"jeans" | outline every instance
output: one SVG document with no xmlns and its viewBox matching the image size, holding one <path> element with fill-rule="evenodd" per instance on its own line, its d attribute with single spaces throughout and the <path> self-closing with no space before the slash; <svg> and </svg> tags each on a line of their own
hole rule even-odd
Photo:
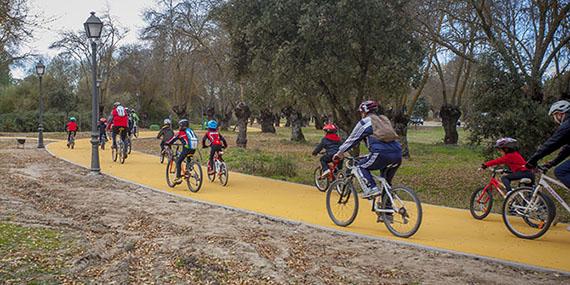
<svg viewBox="0 0 570 285">
<path fill-rule="evenodd" d="M 371 171 L 376 170 L 381 170 L 381 176 L 385 178 L 390 185 L 402 161 L 401 153 L 387 153 L 383 154 L 377 153 L 371 153 L 358 161 L 358 169 L 365 180 L 367 185 L 371 188 L 376 187 L 376 183 L 372 176 Z"/>
<path fill-rule="evenodd" d="M 512 190 L 511 185 L 511 181 L 514 180 L 519 180 L 523 178 L 527 178 L 531 179 L 531 180 L 534 185 L 534 175 L 531 171 L 527 170 L 528 171 L 520 171 L 516 172 L 506 175 L 502 176 L 501 179 L 502 182 L 505 186 L 507 192 L 511 191 Z"/>
<path fill-rule="evenodd" d="M 567 160 L 558 166 L 554 171 L 555 175 L 561 183 L 562 182 L 565 186 L 570 188 L 570 160 Z"/>
<path fill-rule="evenodd" d="M 113 126 L 112 131 L 112 139 L 113 147 L 115 148 L 117 147 L 116 142 L 116 136 L 120 131 L 121 140 L 125 146 L 125 151 L 126 149 L 127 144 L 126 140 L 127 134 L 126 127 Z M 121 133 L 120 128 L 124 129 L 123 130 Z"/>
<path fill-rule="evenodd" d="M 196 150 L 195 149 L 191 149 L 184 147 L 182 147 L 182 150 L 179 155 L 176 161 L 176 177 L 179 178 L 181 177 L 181 165 L 188 155 L 192 155 L 194 154 Z"/>
</svg>

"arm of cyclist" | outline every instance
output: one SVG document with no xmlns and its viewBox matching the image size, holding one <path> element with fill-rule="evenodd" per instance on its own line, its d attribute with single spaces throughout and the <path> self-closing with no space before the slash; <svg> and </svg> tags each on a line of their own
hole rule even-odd
<svg viewBox="0 0 570 285">
<path fill-rule="evenodd" d="M 352 148 L 365 138 L 373 133 L 371 121 L 369 120 L 360 120 L 357 124 L 350 135 L 339 148 L 339 151 L 333 156 L 336 158 L 341 159 L 345 156 L 342 154 Z"/>
<path fill-rule="evenodd" d="M 219 136 L 221 141 L 223 145 L 223 147 L 225 150 L 228 146 L 227 142 L 225 138 L 226 137 L 224 137 L 220 134 Z"/>
<path fill-rule="evenodd" d="M 313 156 L 315 156 L 319 154 L 324 147 L 323 142 L 324 139 L 322 139 L 320 143 L 316 146 L 312 153 Z"/>
<path fill-rule="evenodd" d="M 208 136 L 208 132 L 205 132 L 207 133 L 203 136 L 201 142 L 202 140 L 202 148 L 207 148 L 208 146 L 206 144 L 207 139 L 209 142 Z"/>
<path fill-rule="evenodd" d="M 539 160 L 553 152 L 563 146 L 567 144 L 567 139 L 570 135 L 570 120 L 566 120 L 545 143 L 542 144 L 538 149 L 531 157 L 528 161 L 527 165 L 532 167 L 536 166 Z"/>
<path fill-rule="evenodd" d="M 568 145 L 563 146 L 562 148 L 556 157 L 552 160 L 544 164 L 544 167 L 549 168 L 551 168 L 557 165 L 563 161 L 569 156 L 570 156 L 570 145 L 566 144 Z"/>
</svg>

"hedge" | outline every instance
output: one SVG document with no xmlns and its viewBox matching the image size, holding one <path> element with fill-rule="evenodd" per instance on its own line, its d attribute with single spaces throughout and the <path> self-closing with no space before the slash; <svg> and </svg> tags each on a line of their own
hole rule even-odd
<svg viewBox="0 0 570 285">
<path fill-rule="evenodd" d="M 0 114 L 0 132 L 32 132 L 37 131 L 38 125 L 38 118 L 39 112 L 36 111 L 32 112 L 19 112 Z M 77 113 L 72 113 L 68 114 L 61 112 L 46 112 L 43 117 L 43 123 L 44 131 L 48 132 L 65 131 L 65 126 L 68 121 L 68 117 L 72 116 L 76 117 L 80 132 L 90 130 L 91 124 L 91 112 Z"/>
</svg>

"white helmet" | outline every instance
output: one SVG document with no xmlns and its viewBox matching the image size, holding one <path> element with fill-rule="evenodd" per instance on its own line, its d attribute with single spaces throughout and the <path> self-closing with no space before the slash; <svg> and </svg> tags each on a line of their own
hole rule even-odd
<svg viewBox="0 0 570 285">
<path fill-rule="evenodd" d="M 170 125 L 171 124 L 171 120 L 167 118 L 165 120 L 164 118 L 163 124 L 166 124 L 164 125 L 169 124 Z"/>
<path fill-rule="evenodd" d="M 552 116 L 553 113 L 558 112 L 566 113 L 567 112 L 570 110 L 570 102 L 569 102 L 565 100 L 561 100 L 552 104 L 547 115 Z"/>
</svg>

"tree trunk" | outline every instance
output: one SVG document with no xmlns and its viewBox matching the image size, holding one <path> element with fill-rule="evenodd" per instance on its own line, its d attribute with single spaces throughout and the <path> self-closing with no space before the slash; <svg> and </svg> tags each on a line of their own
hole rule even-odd
<svg viewBox="0 0 570 285">
<path fill-rule="evenodd" d="M 407 114 L 402 111 L 398 112 L 394 112 L 392 118 L 393 127 L 396 132 L 400 137 L 400 142 L 402 146 L 402 156 L 405 158 L 410 158 L 410 154 L 408 142 L 407 138 L 407 134 L 409 118 Z"/>
<path fill-rule="evenodd" d="M 247 126 L 248 120 L 251 115 L 251 112 L 248 106 L 245 102 L 240 102 L 236 107 L 235 111 L 235 115 L 237 118 L 237 126 L 239 130 L 237 138 L 236 143 L 238 147 L 246 148 L 247 144 Z"/>
<path fill-rule="evenodd" d="M 230 109 L 230 111 L 223 115 L 220 120 L 220 129 L 223 131 L 227 131 L 229 127 L 231 119 L 232 119 L 232 112 Z"/>
<path fill-rule="evenodd" d="M 281 116 L 279 114 L 275 114 L 273 115 L 274 117 L 274 126 L 276 127 L 280 127 L 280 122 Z"/>
<path fill-rule="evenodd" d="M 449 145 L 457 145 L 458 141 L 457 123 L 461 115 L 461 112 L 458 106 L 447 104 L 441 106 L 440 113 L 445 134 L 444 140 L 444 144 Z"/>
<path fill-rule="evenodd" d="M 172 110 L 178 117 L 178 119 L 188 118 L 187 108 L 186 110 L 187 104 L 185 103 L 182 104 L 173 106 L 172 109 Z"/>
<path fill-rule="evenodd" d="M 262 110 L 260 113 L 259 120 L 260 126 L 261 124 L 261 129 L 262 133 L 274 133 L 277 131 L 276 130 L 273 124 L 274 124 L 274 116 L 270 111 L 266 110 Z"/>
<path fill-rule="evenodd" d="M 301 113 L 295 110 L 293 110 L 289 116 L 289 120 L 291 123 L 292 130 L 291 135 L 291 140 L 294 141 L 300 142 L 304 142 L 306 141 L 304 136 L 302 132 L 302 127 L 304 122 L 303 117 Z"/>
</svg>

